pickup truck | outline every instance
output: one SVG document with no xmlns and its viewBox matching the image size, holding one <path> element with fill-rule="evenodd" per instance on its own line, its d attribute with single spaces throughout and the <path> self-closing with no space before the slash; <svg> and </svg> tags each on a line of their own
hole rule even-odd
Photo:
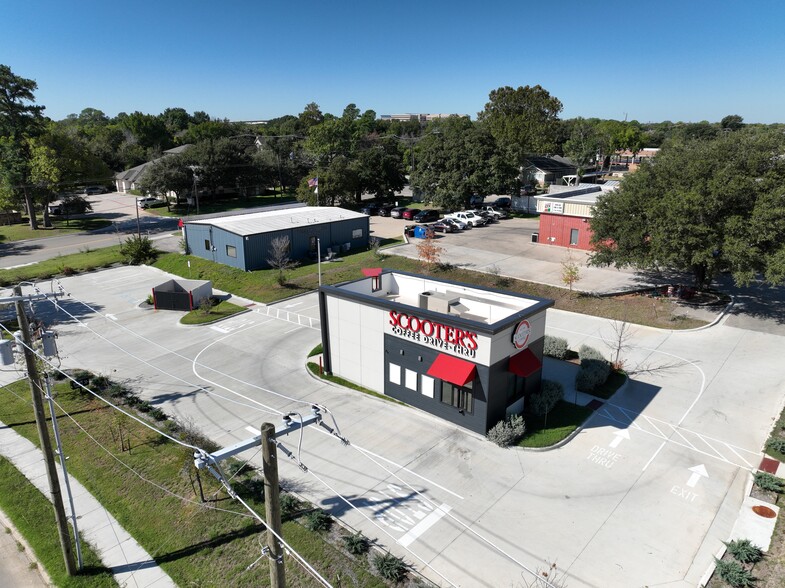
<svg viewBox="0 0 785 588">
<path fill-rule="evenodd" d="M 448 215 L 444 218 L 453 218 L 464 223 L 469 227 L 484 226 L 487 224 L 487 220 L 480 216 L 470 211 L 464 211 L 460 212 L 456 212 Z"/>
<path fill-rule="evenodd" d="M 506 211 L 502 209 L 497 208 L 492 205 L 483 205 L 479 210 L 490 214 L 494 216 L 498 219 L 503 219 L 509 217 Z"/>
</svg>

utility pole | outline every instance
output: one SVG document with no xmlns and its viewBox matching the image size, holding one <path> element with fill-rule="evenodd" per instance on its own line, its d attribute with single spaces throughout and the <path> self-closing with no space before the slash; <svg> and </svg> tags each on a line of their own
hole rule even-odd
<svg viewBox="0 0 785 588">
<path fill-rule="evenodd" d="M 277 537 L 282 536 L 281 520 L 280 497 L 276 441 L 276 427 L 271 423 L 263 423 L 261 427 L 261 439 L 263 458 L 263 471 L 265 494 L 265 507 L 266 521 L 269 528 L 267 535 L 267 546 L 269 551 L 271 588 L 285 588 L 285 569 L 283 559 L 283 550 Z"/>
<path fill-rule="evenodd" d="M 33 402 L 36 423 L 47 472 L 48 480 L 54 508 L 56 522 L 67 574 L 71 577 L 77 573 L 68 530 L 68 526 L 63 503 L 59 480 L 55 466 L 54 456 L 45 417 L 43 403 L 43 391 L 32 347 L 32 342 L 28 322 L 24 310 L 21 286 L 16 285 L 13 292 L 19 298 L 15 302 L 18 323 L 24 346 L 24 353 Z"/>
</svg>

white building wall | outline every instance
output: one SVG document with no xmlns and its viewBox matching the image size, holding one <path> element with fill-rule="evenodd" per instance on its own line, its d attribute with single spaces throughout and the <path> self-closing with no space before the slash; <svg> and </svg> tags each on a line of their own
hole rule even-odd
<svg viewBox="0 0 785 588">
<path fill-rule="evenodd" d="M 512 334 L 518 323 L 496 334 L 493 338 L 491 346 L 491 354 L 490 363 L 491 365 L 505 358 L 516 354 L 526 348 L 528 344 L 544 336 L 545 332 L 545 324 L 546 312 L 544 311 L 524 319 L 530 323 L 531 331 L 526 346 L 520 350 L 515 347 L 512 341 Z"/>
<path fill-rule="evenodd" d="M 384 386 L 384 365 L 383 360 L 384 338 L 383 323 L 386 311 L 351 301 L 327 296 L 327 303 L 329 322 L 329 340 L 333 373 L 341 377 L 383 394 Z"/>
</svg>

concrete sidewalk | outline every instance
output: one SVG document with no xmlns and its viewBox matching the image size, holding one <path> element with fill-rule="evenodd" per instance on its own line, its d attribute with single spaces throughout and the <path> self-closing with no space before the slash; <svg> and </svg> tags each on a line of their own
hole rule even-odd
<svg viewBox="0 0 785 588">
<path fill-rule="evenodd" d="M 104 565 L 109 568 L 120 586 L 142 588 L 151 587 L 160 588 L 177 586 L 151 557 L 120 525 L 116 519 L 71 475 L 70 482 L 81 536 L 96 550 Z M 50 496 L 43 454 L 35 445 L 4 424 L 0 422 L 0 454 L 9 459 L 20 472 L 46 496 Z M 57 468 L 65 503 L 66 513 L 70 513 L 62 472 L 58 463 Z"/>
</svg>

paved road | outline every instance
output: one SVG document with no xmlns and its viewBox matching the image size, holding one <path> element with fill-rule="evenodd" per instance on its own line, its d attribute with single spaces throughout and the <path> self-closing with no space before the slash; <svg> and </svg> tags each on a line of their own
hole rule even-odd
<svg viewBox="0 0 785 588">
<path fill-rule="evenodd" d="M 87 249 L 103 248 L 121 243 L 128 236 L 136 234 L 138 230 L 156 240 L 160 248 L 170 252 L 178 249 L 178 238 L 168 239 L 169 233 L 177 230 L 177 219 L 156 216 L 140 209 L 138 226 L 136 220 L 135 197 L 127 194 L 111 193 L 89 197 L 95 214 L 112 221 L 111 227 L 88 233 L 75 234 L 0 244 L 0 268 L 7 268 L 34 263 L 62 255 L 78 253 Z"/>
<path fill-rule="evenodd" d="M 582 433 L 561 449 L 544 453 L 499 449 L 483 439 L 416 410 L 384 402 L 314 380 L 303 369 L 303 356 L 320 340 L 315 296 L 309 295 L 270 306 L 253 306 L 252 311 L 210 327 L 180 327 L 177 313 L 145 311 L 137 307 L 152 286 L 166 277 L 151 268 L 120 268 L 62 280 L 74 297 L 62 306 L 85 323 L 88 329 L 59 314 L 58 341 L 65 367 L 86 367 L 132 383 L 144 396 L 173 415 L 192 419 L 211 437 L 223 445 L 248 437 L 265 420 L 276 422 L 281 411 L 307 412 L 311 402 L 327 405 L 351 444 L 348 448 L 316 428 L 305 430 L 301 459 L 310 469 L 306 474 L 288 459 L 282 462 L 285 483 L 404 558 L 431 579 L 446 586 L 517 586 L 548 559 L 567 572 L 571 588 L 656 585 L 695 586 L 734 525 L 750 470 L 758 465 L 761 447 L 782 402 L 785 379 L 777 367 L 783 340 L 777 335 L 741 329 L 722 324 L 704 331 L 674 332 L 635 326 L 625 354 L 628 369 L 640 372 L 628 388 L 595 413 Z M 608 320 L 549 310 L 547 333 L 567 337 L 574 348 L 586 341 L 601 349 L 612 334 Z M 545 377 L 571 382 L 572 368 L 546 362 Z M 287 443 L 296 452 L 297 438 Z"/>
<path fill-rule="evenodd" d="M 24 539 L 13 526 L 9 519 L 0 510 L 0 552 L 0 588 L 44 588 L 51 585 L 44 578 L 39 570 L 34 554 Z"/>
</svg>

